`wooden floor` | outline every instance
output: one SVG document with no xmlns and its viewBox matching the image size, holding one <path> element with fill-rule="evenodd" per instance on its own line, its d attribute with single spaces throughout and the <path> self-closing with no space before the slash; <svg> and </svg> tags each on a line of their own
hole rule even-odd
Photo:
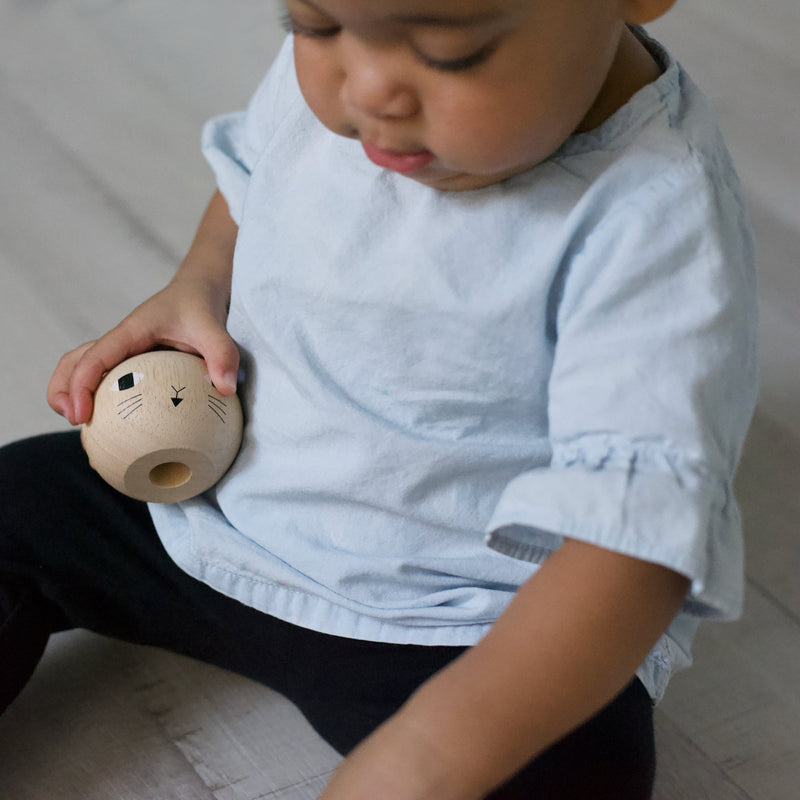
<svg viewBox="0 0 800 800">
<path fill-rule="evenodd" d="M 61 351 L 101 333 L 167 280 L 186 247 L 213 184 L 196 145 L 200 124 L 209 114 L 242 106 L 280 42 L 273 3 L 242 0 L 0 0 L 0 314 L 4 325 L 0 346 L 3 385 L 0 442 L 65 426 L 45 405 L 43 389 Z M 746 613 L 740 622 L 701 628 L 692 669 L 676 677 L 657 713 L 660 756 L 658 800 L 796 800 L 800 795 L 800 312 L 800 11 L 797 0 L 696 0 L 681 4 L 653 29 L 674 51 L 716 102 L 749 195 L 760 243 L 763 390 L 737 485 L 745 517 L 748 556 Z M 37 676 L 0 722 L 0 796 L 5 800 L 208 800 L 256 800 L 260 798 L 314 798 L 338 759 L 283 698 L 244 679 L 162 652 L 115 643 L 81 631 L 54 636 Z"/>
</svg>

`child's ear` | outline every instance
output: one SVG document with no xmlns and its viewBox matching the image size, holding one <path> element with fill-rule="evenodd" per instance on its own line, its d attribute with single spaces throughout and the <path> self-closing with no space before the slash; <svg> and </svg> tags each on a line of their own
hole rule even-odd
<svg viewBox="0 0 800 800">
<path fill-rule="evenodd" d="M 637 25 L 643 25 L 653 21 L 666 13 L 674 4 L 677 0 L 621 0 L 622 12 L 622 16 L 627 23 Z"/>
</svg>

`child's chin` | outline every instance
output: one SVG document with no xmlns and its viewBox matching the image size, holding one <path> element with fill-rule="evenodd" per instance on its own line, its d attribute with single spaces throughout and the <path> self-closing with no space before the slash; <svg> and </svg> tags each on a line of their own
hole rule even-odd
<svg viewBox="0 0 800 800">
<path fill-rule="evenodd" d="M 511 176 L 507 174 L 486 175 L 444 170 L 424 170 L 418 174 L 407 176 L 427 186 L 445 191 L 468 191 L 480 189 L 497 184 Z"/>
</svg>

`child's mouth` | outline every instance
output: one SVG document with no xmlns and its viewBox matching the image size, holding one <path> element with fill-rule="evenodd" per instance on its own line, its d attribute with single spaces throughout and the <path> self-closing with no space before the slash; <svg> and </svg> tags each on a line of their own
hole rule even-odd
<svg viewBox="0 0 800 800">
<path fill-rule="evenodd" d="M 426 150 L 415 152 L 401 152 L 382 149 L 362 141 L 363 148 L 368 158 L 378 166 L 395 171 L 402 174 L 411 174 L 429 165 L 434 159 L 434 154 Z"/>
</svg>

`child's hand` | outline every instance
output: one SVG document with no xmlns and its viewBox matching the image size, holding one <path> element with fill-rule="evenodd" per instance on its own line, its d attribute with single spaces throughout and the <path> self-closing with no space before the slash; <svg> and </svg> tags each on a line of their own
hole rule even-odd
<svg viewBox="0 0 800 800">
<path fill-rule="evenodd" d="M 470 770 L 459 767 L 443 743 L 430 741 L 428 736 L 407 720 L 407 714 L 401 709 L 349 754 L 336 770 L 322 794 L 319 800 L 479 800 L 486 794 L 485 787 L 470 776 Z"/>
<path fill-rule="evenodd" d="M 55 369 L 48 386 L 47 397 L 50 406 L 74 425 L 87 422 L 92 414 L 94 393 L 104 374 L 129 357 L 163 346 L 200 355 L 205 359 L 212 382 L 223 395 L 235 393 L 239 361 L 238 348 L 225 330 L 231 281 L 233 254 L 239 228 L 229 214 L 227 203 L 220 192 L 215 192 L 200 223 L 190 250 L 170 284 L 138 307 L 117 326 L 97 341 L 89 342 L 65 354 Z"/>
<path fill-rule="evenodd" d="M 176 280 L 138 307 L 117 326 L 98 340 L 86 343 L 64 355 L 59 362 L 49 382 L 47 397 L 50 406 L 74 425 L 86 422 L 92 417 L 93 395 L 104 374 L 128 357 L 163 346 L 201 355 L 207 363 L 211 380 L 222 394 L 231 394 L 235 391 L 239 360 L 238 350 L 225 329 L 225 298 L 218 298 L 207 283 L 199 280 Z"/>
</svg>

